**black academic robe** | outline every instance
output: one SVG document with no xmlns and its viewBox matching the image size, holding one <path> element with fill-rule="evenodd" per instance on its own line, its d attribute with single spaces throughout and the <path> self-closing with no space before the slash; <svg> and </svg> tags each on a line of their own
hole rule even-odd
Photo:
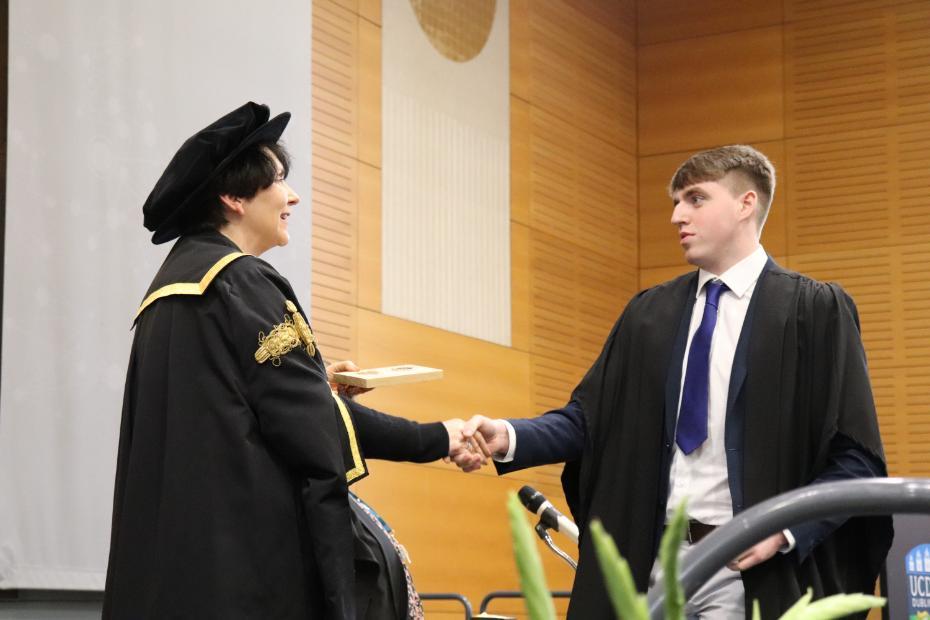
<svg viewBox="0 0 930 620">
<path fill-rule="evenodd" d="M 104 618 L 328 618 L 352 620 L 356 617 L 353 520 L 347 486 L 367 474 L 363 453 L 366 434 L 375 456 L 430 461 L 445 454 L 449 439 L 441 425 L 419 425 L 342 402 L 331 393 L 321 356 L 297 337 L 259 364 L 261 339 L 297 318 L 285 305 L 290 300 L 302 317 L 307 318 L 288 282 L 264 261 L 238 252 L 232 241 L 213 231 L 181 238 L 173 247 L 152 284 L 136 320 L 122 412 Z M 399 437 L 394 450 L 387 438 Z"/>
<path fill-rule="evenodd" d="M 832 437 L 839 432 L 884 464 L 884 457 L 854 303 L 838 285 L 818 282 L 770 263 L 757 282 L 739 345 L 745 347 L 745 368 L 735 368 L 728 398 L 728 427 L 737 422 L 742 432 L 740 471 L 728 474 L 740 476 L 743 508 L 814 481 L 825 466 Z M 582 460 L 567 464 L 562 478 L 567 499 L 582 532 L 579 566 L 569 610 L 569 618 L 597 619 L 613 617 L 587 527 L 593 517 L 600 519 L 629 563 L 638 588 L 645 592 L 664 523 L 674 431 L 667 415 L 669 375 L 681 366 L 680 335 L 696 291 L 697 271 L 641 292 L 631 301 L 609 335 L 601 355 L 572 394 L 584 411 L 587 429 Z M 777 617 L 811 586 L 818 597 L 838 592 L 871 592 L 891 538 L 890 518 L 851 518 L 801 561 L 796 554 L 780 554 L 743 574 L 748 609 L 754 599 L 760 600 L 763 617 Z"/>
</svg>

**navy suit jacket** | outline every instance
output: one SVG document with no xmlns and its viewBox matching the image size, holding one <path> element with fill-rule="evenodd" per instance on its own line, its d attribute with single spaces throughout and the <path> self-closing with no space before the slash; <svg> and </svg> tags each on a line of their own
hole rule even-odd
<svg viewBox="0 0 930 620">
<path fill-rule="evenodd" d="M 513 462 L 495 464 L 499 475 L 533 466 L 572 461 L 580 458 L 585 444 L 586 423 L 580 402 L 572 400 L 562 408 L 550 411 L 536 418 L 509 420 L 517 435 Z M 755 306 L 751 300 L 735 353 L 728 391 L 724 440 L 733 513 L 737 514 L 745 508 L 743 500 L 743 414 L 745 407 L 742 388 L 746 378 L 748 362 L 748 342 Z M 679 326 L 666 384 L 665 405 L 663 472 L 661 479 L 664 485 L 659 494 L 663 502 L 668 497 L 670 468 L 675 445 L 674 436 L 677 420 L 682 364 L 695 297 L 690 295 Z M 841 433 L 832 438 L 827 466 L 812 483 L 847 479 L 880 476 L 884 470 L 883 463 Z M 804 524 L 791 528 L 799 561 L 807 557 L 811 550 L 847 519 L 841 517 Z M 660 518 L 664 518 L 665 510 L 659 510 Z M 773 264 L 770 258 L 764 270 Z M 662 532 L 661 523 L 656 530 Z"/>
</svg>

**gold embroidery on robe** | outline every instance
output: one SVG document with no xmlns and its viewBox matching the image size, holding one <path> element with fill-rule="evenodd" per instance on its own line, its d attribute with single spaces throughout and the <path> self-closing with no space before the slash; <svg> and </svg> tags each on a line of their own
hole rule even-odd
<svg viewBox="0 0 930 620">
<path fill-rule="evenodd" d="M 292 301 L 286 299 L 285 308 L 290 315 L 285 315 L 283 323 L 277 325 L 266 335 L 261 331 L 258 338 L 259 346 L 255 353 L 255 358 L 259 365 L 271 359 L 272 366 L 281 366 L 281 357 L 302 344 L 309 356 L 314 356 L 316 351 L 315 338 L 309 326 Z"/>
<path fill-rule="evenodd" d="M 290 317 L 285 317 L 284 322 L 275 326 L 267 336 L 263 332 L 259 332 L 258 340 L 259 346 L 255 353 L 255 359 L 260 364 L 270 360 L 273 366 L 280 366 L 281 362 L 280 357 L 301 345 L 297 330 Z"/>
<path fill-rule="evenodd" d="M 309 355 L 313 357 L 316 351 L 315 338 L 309 325 L 299 311 L 294 303 L 286 299 L 285 304 L 287 311 L 291 313 L 291 317 L 300 339 Z"/>
</svg>

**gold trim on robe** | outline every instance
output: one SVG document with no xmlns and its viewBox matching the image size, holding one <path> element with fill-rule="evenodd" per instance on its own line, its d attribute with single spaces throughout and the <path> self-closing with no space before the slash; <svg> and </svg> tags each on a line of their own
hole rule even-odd
<svg viewBox="0 0 930 620">
<path fill-rule="evenodd" d="M 346 430 L 349 439 L 350 449 L 354 467 L 346 472 L 346 480 L 350 483 L 366 474 L 365 465 L 360 453 L 353 422 L 346 406 L 339 396 L 333 393 L 334 398 L 340 411 Z"/>
<path fill-rule="evenodd" d="M 212 281 L 219 273 L 223 269 L 235 260 L 248 254 L 240 252 L 233 252 L 223 257 L 211 267 L 199 282 L 191 283 L 175 283 L 164 286 L 155 291 L 144 300 L 134 317 L 134 322 L 147 307 L 159 299 L 173 295 L 200 295 L 204 293 Z"/>
</svg>

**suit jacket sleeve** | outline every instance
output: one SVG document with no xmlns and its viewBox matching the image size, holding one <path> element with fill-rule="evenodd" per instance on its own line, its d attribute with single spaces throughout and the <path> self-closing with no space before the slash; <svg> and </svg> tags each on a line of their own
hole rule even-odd
<svg viewBox="0 0 930 620">
<path fill-rule="evenodd" d="M 580 458 L 584 447 L 586 427 L 581 404 L 576 400 L 572 400 L 562 408 L 553 410 L 535 418 L 507 420 L 514 426 L 516 438 L 516 447 L 513 461 L 506 463 L 495 463 L 498 473 L 503 474 L 534 466 L 574 461 Z"/>
<path fill-rule="evenodd" d="M 859 447 L 855 442 L 841 433 L 837 433 L 831 442 L 830 459 L 826 467 L 812 484 L 842 480 L 885 476 L 885 465 L 873 455 Z M 801 524 L 789 529 L 796 540 L 795 549 L 799 563 L 803 562 L 814 548 L 847 520 L 846 516 Z"/>
</svg>

